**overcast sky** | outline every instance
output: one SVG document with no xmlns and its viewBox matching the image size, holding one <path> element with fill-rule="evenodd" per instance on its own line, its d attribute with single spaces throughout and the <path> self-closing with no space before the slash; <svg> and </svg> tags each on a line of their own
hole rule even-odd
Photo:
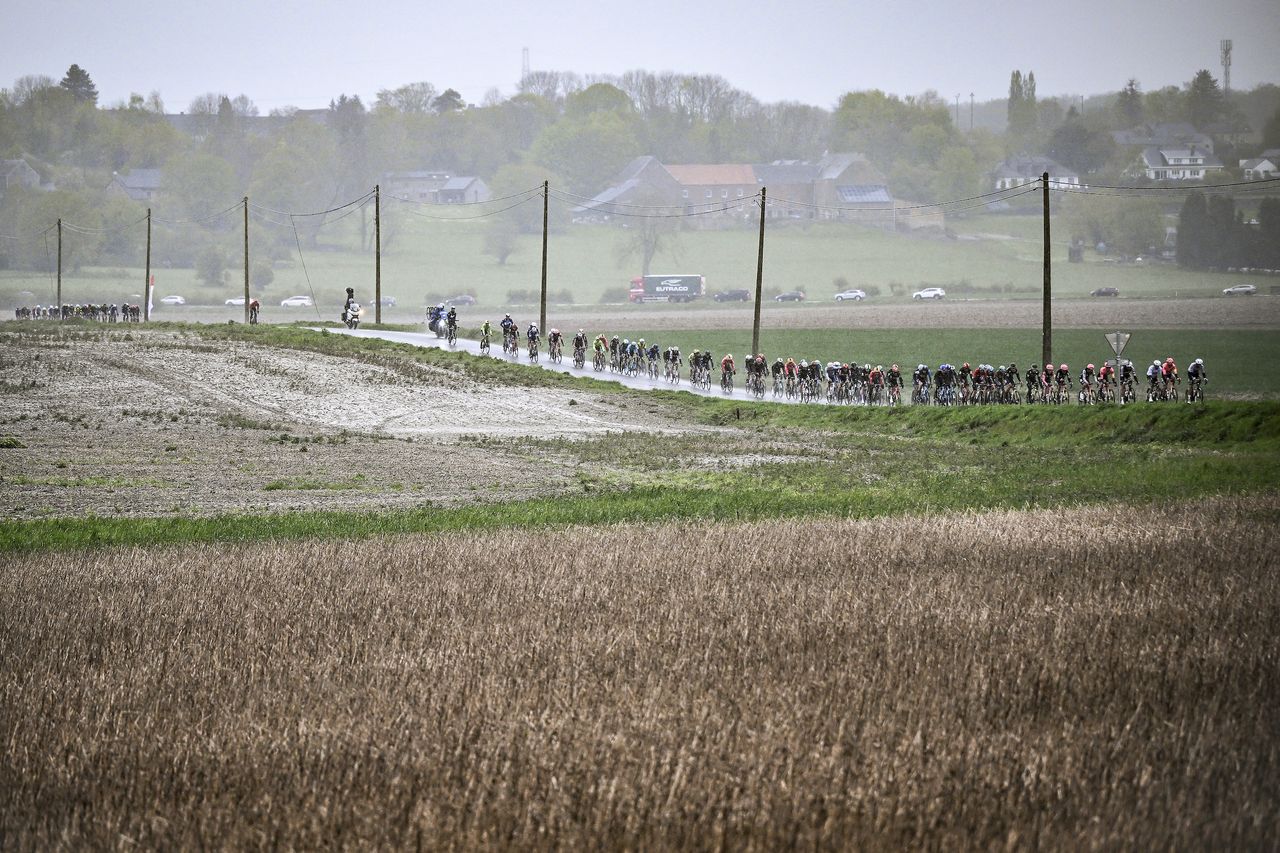
<svg viewBox="0 0 1280 853">
<path fill-rule="evenodd" d="M 564 0 L 437 3 L 430 0 L 373 0 L 369 2 L 208 0 L 7 0 L 0 42 L 0 86 L 10 86 L 17 77 L 38 72 L 59 79 L 72 62 L 91 73 L 104 105 L 157 89 L 171 112 L 183 111 L 194 97 L 208 91 L 248 95 L 264 113 L 279 106 L 322 107 L 340 93 L 358 94 L 370 104 L 377 90 L 420 80 L 459 90 L 468 102 L 479 103 L 491 86 L 511 95 L 520 76 L 522 48 L 529 47 L 532 68 L 615 74 L 631 69 L 717 74 L 763 101 L 794 100 L 830 108 L 845 91 L 875 88 L 906 95 L 934 88 L 947 99 L 974 92 L 979 100 L 1005 96 L 1011 69 L 1034 70 L 1040 95 L 1114 92 L 1133 76 L 1147 89 L 1186 82 L 1202 67 L 1220 77 L 1219 40 L 1233 38 L 1232 88 L 1242 89 L 1264 82 L 1280 83 L 1280 0 L 1076 0 L 1051 4 L 1028 0 L 925 0 L 874 4 L 824 0 Z"/>
</svg>

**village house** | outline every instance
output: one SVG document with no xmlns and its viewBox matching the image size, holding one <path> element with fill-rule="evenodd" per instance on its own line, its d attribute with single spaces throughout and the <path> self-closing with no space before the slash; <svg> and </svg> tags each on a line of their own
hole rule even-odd
<svg viewBox="0 0 1280 853">
<path fill-rule="evenodd" d="M 40 177 L 38 172 L 34 169 L 23 159 L 0 160 L 0 196 L 10 188 L 21 187 L 36 189 L 40 187 Z"/>
<path fill-rule="evenodd" d="M 1143 174 L 1150 180 L 1203 180 L 1209 173 L 1223 170 L 1223 164 L 1211 151 L 1192 145 L 1190 146 L 1170 146 L 1166 147 L 1150 146 L 1144 149 L 1141 156 Z"/>
<path fill-rule="evenodd" d="M 1047 157 L 1039 156 L 1019 156 L 1008 158 L 997 167 L 992 174 L 995 190 L 1011 189 L 1030 184 L 1039 184 L 1044 174 L 1048 173 L 1051 186 L 1062 189 L 1081 188 L 1080 176 L 1074 171 Z"/>
<path fill-rule="evenodd" d="M 1270 149 L 1263 152 L 1260 157 L 1240 160 L 1239 165 L 1245 180 L 1260 180 L 1280 178 L 1280 149 Z"/>
<path fill-rule="evenodd" d="M 383 173 L 380 186 L 384 192 L 395 198 L 406 201 L 429 204 L 455 204 L 484 202 L 492 199 L 492 193 L 484 180 L 474 176 L 456 176 L 445 170 L 420 170 L 416 171 Z"/>
<path fill-rule="evenodd" d="M 124 175 L 113 173 L 113 178 L 109 188 L 118 193 L 122 193 L 133 201 L 144 202 L 152 202 L 162 190 L 163 178 L 162 170 L 151 168 L 147 169 L 134 169 Z"/>
</svg>

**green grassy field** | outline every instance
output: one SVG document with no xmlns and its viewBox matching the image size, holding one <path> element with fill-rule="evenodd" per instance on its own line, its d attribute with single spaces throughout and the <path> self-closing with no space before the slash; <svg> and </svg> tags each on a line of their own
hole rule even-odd
<svg viewBox="0 0 1280 853">
<path fill-rule="evenodd" d="M 1040 292 L 1042 255 L 1039 240 L 1026 236 L 1040 220 L 1023 216 L 984 216 L 954 221 L 955 230 L 966 235 L 1001 235 L 1007 239 L 956 239 L 904 236 L 855 225 L 792 223 L 772 226 L 766 235 L 765 286 L 770 290 L 804 289 L 812 298 L 826 298 L 835 291 L 833 280 L 843 277 L 852 287 L 881 288 L 877 301 L 904 301 L 922 285 L 943 285 L 957 295 L 967 282 L 988 298 L 1023 297 Z M 486 306 L 505 305 L 509 291 L 539 287 L 541 236 L 525 235 L 504 266 L 482 252 L 486 221 L 443 222 L 409 218 L 382 256 L 383 292 L 416 309 L 427 298 L 473 291 Z M 1097 286 L 1116 286 L 1128 297 L 1211 296 L 1230 284 L 1251 281 L 1264 290 L 1280 282 L 1276 277 L 1194 273 L 1169 265 L 1106 264 L 1089 252 L 1085 264 L 1067 264 L 1065 239 L 1055 241 L 1055 297 L 1080 298 Z M 373 252 L 356 252 L 354 217 L 323 230 L 317 247 L 304 249 L 305 270 L 289 237 L 287 256 L 275 265 L 275 280 L 261 296 L 268 306 L 287 296 L 313 292 L 321 303 L 339 304 L 344 287 L 353 286 L 362 294 L 373 292 Z M 568 290 L 577 304 L 596 304 L 608 290 L 624 288 L 640 266 L 634 258 L 618 262 L 618 247 L 627 232 L 612 226 L 575 226 L 551 235 L 548 268 L 550 291 Z M 756 263 L 756 233 L 749 228 L 727 230 L 688 230 L 679 237 L 680 251 L 658 255 L 653 270 L 695 272 L 706 276 L 709 291 L 754 286 Z M 128 302 L 142 291 L 142 256 L 133 265 L 64 272 L 63 301 Z M 220 235 L 233 264 L 224 286 L 211 288 L 197 281 L 193 270 L 153 264 L 158 297 L 172 293 L 184 295 L 191 304 L 217 305 L 241 293 L 239 231 Z M 54 287 L 50 274 L 3 270 L 0 274 L 0 305 L 53 302 Z M 251 253 L 260 253 L 272 233 L 255 223 L 251 227 Z"/>
<path fill-rule="evenodd" d="M 1037 329 L 922 329 L 845 331 L 845 330 L 761 330 L 761 347 L 770 361 L 778 354 L 795 358 L 868 362 L 887 366 L 896 361 L 905 369 L 922 362 L 935 369 L 943 361 L 1002 364 L 1014 361 L 1023 372 L 1040 358 L 1041 338 Z M 1192 358 L 1203 358 L 1210 372 L 1209 394 L 1280 397 L 1280 376 L 1265 367 L 1280 361 L 1280 334 L 1270 330 L 1179 330 L 1136 329 L 1124 355 L 1143 367 L 1155 358 L 1173 356 L 1183 371 Z M 623 337 L 678 345 L 686 356 L 694 348 L 709 349 L 718 356 L 731 352 L 740 362 L 750 348 L 750 328 L 742 332 L 710 331 L 695 332 L 625 329 L 615 332 Z M 1101 330 L 1063 329 L 1054 332 L 1054 360 L 1070 364 L 1074 375 L 1089 360 L 1097 364 L 1112 354 Z"/>
</svg>

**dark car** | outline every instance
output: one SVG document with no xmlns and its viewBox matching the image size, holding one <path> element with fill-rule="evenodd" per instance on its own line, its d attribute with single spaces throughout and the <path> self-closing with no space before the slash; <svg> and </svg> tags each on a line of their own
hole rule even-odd
<svg viewBox="0 0 1280 853">
<path fill-rule="evenodd" d="M 1111 297 L 1118 296 L 1119 292 L 1118 288 L 1112 287 L 1101 287 L 1090 291 L 1090 296 L 1095 297 Z"/>
<path fill-rule="evenodd" d="M 463 306 L 471 306 L 476 304 L 476 298 L 468 294 L 461 294 L 444 300 L 446 305 Z"/>
<path fill-rule="evenodd" d="M 796 301 L 794 302 L 804 301 L 806 295 L 801 291 L 789 291 L 778 294 L 775 298 L 775 301 L 781 302 Z"/>
<path fill-rule="evenodd" d="M 715 302 L 740 301 L 745 302 L 751 300 L 751 295 L 749 291 L 745 289 L 733 289 L 715 293 L 712 298 Z"/>
</svg>

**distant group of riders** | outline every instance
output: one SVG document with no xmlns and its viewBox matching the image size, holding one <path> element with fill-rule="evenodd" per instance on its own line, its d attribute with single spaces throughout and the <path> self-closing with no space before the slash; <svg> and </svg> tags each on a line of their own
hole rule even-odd
<svg viewBox="0 0 1280 853">
<path fill-rule="evenodd" d="M 85 304 L 69 304 L 44 306 L 40 305 L 19 307 L 15 309 L 15 318 L 19 320 L 40 320 L 44 319 L 63 320 L 76 318 L 109 323 L 141 321 L 141 306 L 126 304 L 119 305 L 106 303 L 98 304 L 87 303 Z"/>
</svg>

